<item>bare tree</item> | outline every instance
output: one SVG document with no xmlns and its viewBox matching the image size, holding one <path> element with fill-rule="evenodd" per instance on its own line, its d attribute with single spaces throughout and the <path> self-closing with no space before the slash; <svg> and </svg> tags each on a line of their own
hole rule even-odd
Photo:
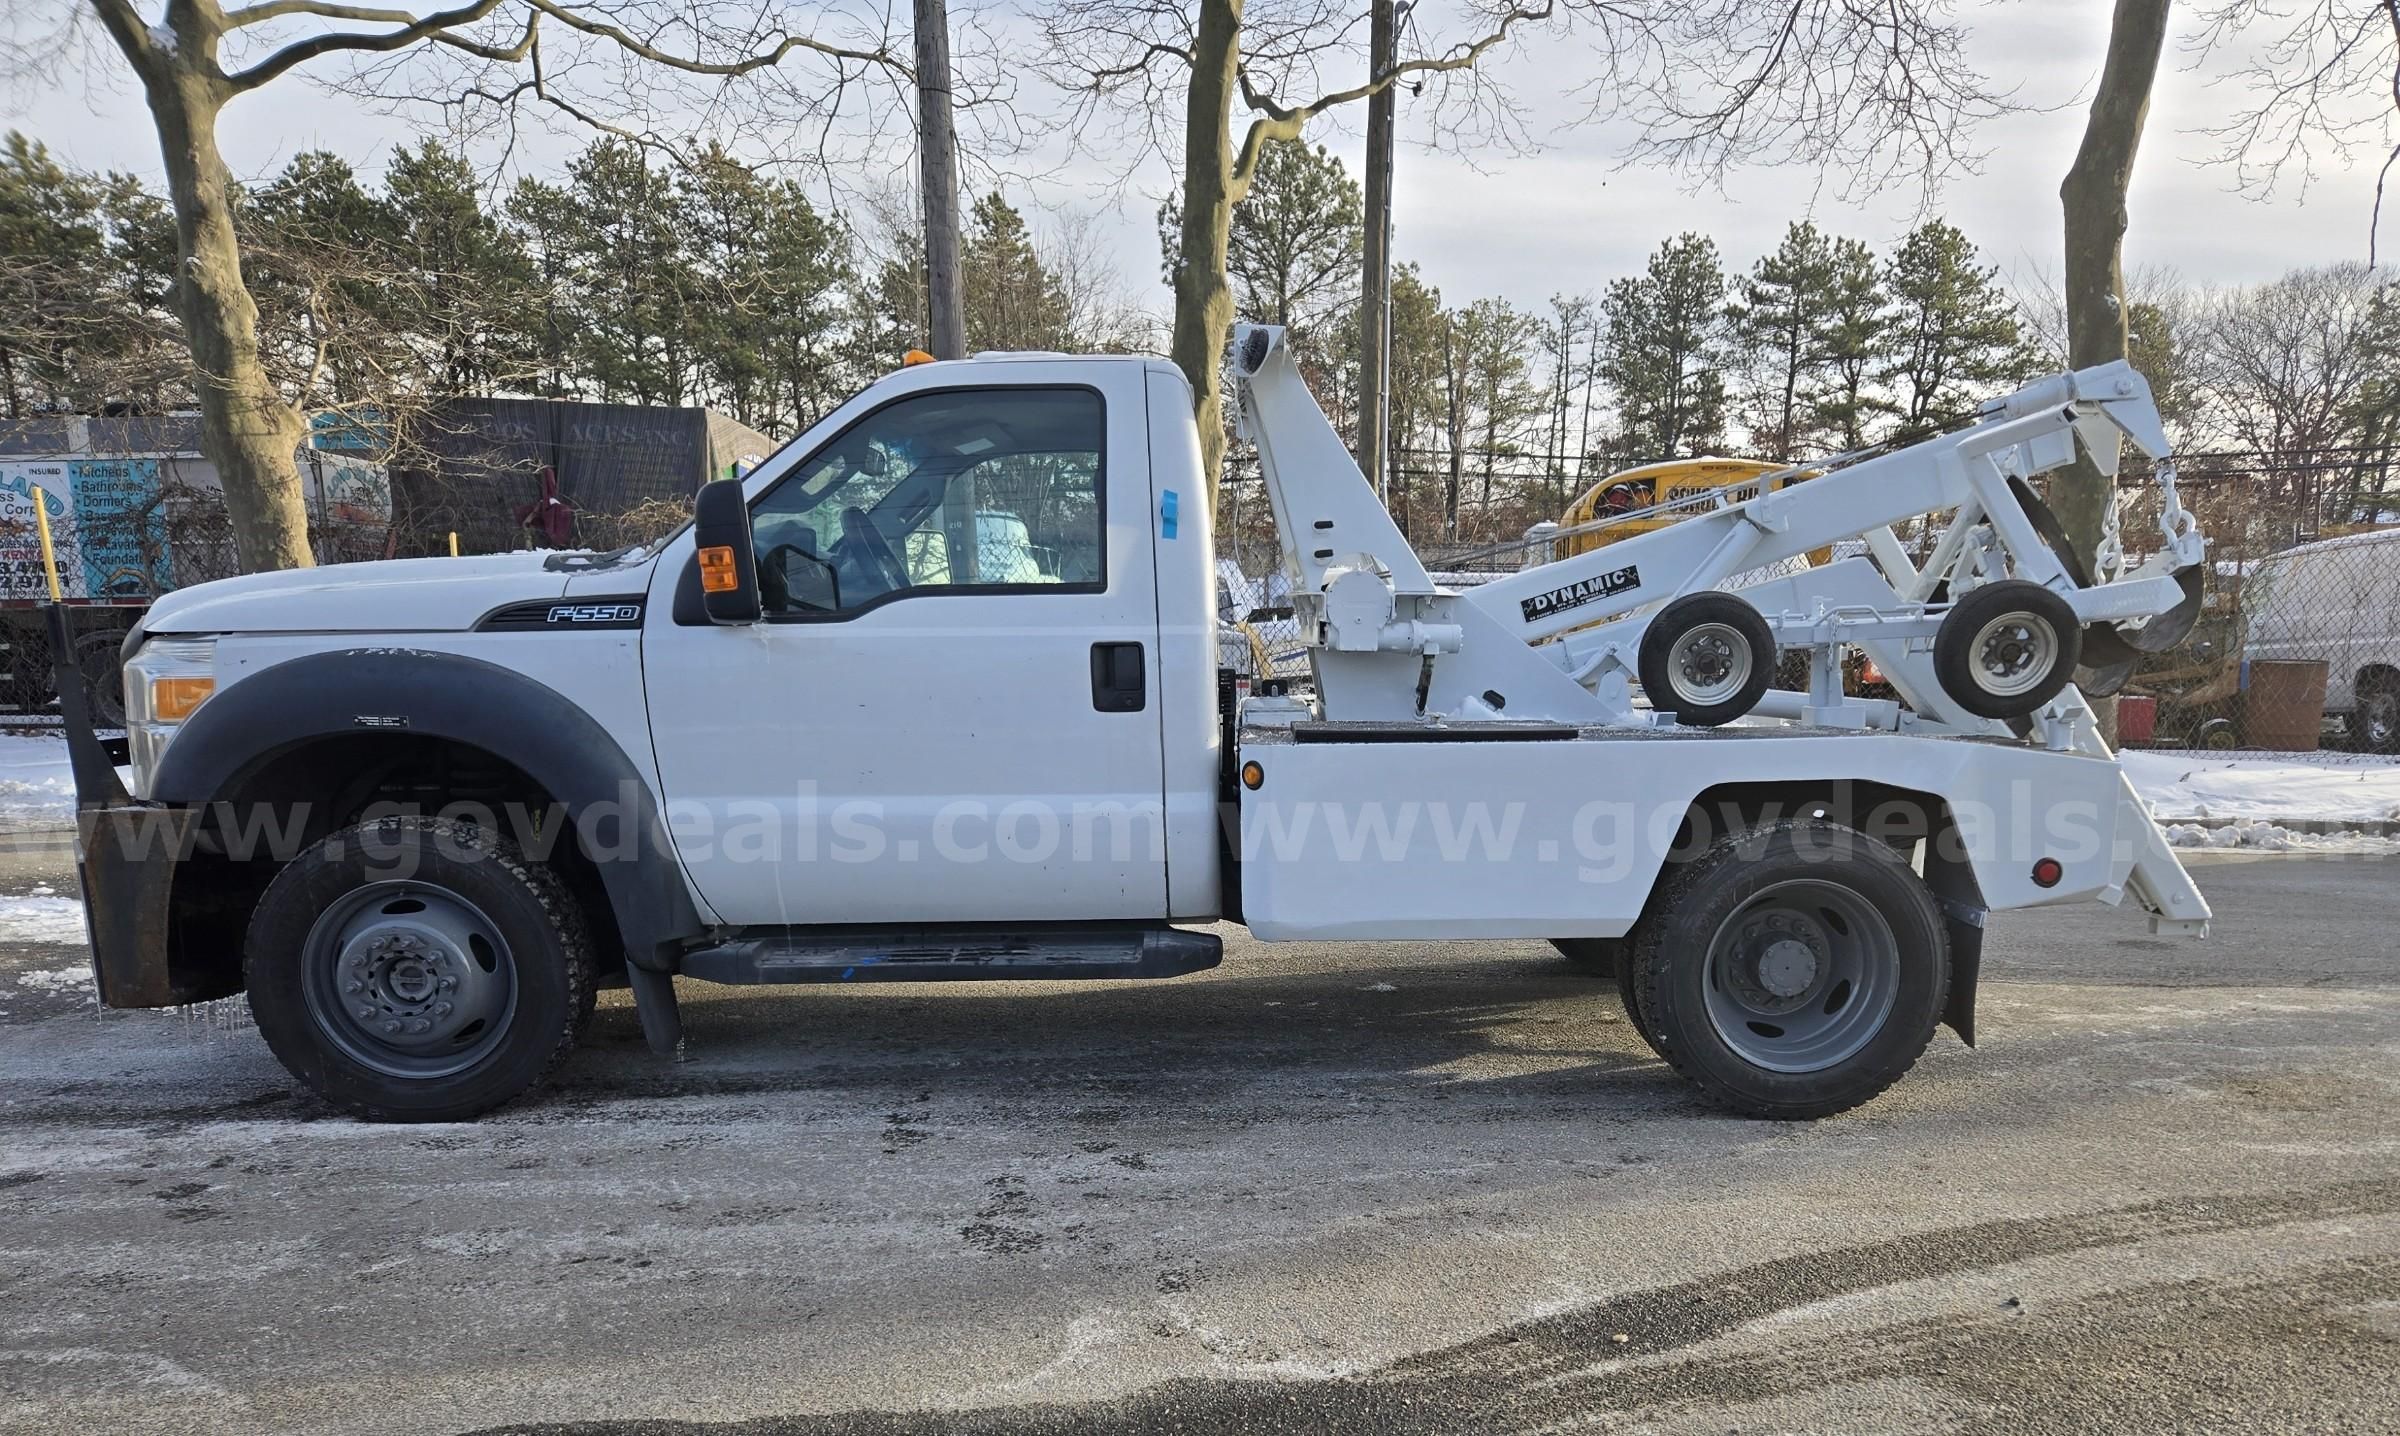
<svg viewBox="0 0 2400 1436">
<path fill-rule="evenodd" d="M 1942 5 L 1868 5 L 1828 0 L 1472 0 L 1453 31 L 1411 28 L 1425 48 L 1381 68 L 1367 64 L 1364 14 L 1337 0 L 1140 0 L 1049 0 L 1045 67 L 1076 97 L 1070 129 L 1167 154 L 1181 164 L 1181 237 L 1170 276 L 1176 299 L 1171 353 L 1193 387 L 1212 490 L 1223 447 L 1219 366 L 1233 314 L 1225 272 L 1228 228 L 1266 147 L 1298 139 L 1314 119 L 1402 82 L 1430 90 L 1422 121 L 1436 146 L 1531 145 L 1526 118 L 1483 67 L 1530 28 L 1585 44 L 1597 58 L 1579 119 L 1626 119 L 1636 133 L 1624 161 L 1666 164 L 1705 184 L 1746 163 L 1806 164 L 1843 174 L 1846 194 L 1911 179 L 1932 183 L 1976 160 L 1967 140 L 1976 121 L 2012 107 L 2009 94 L 1990 85 L 1963 60 L 1965 32 Z"/>
<path fill-rule="evenodd" d="M 729 81 L 806 56 L 832 74 L 835 99 L 864 73 L 908 74 L 880 29 L 823 39 L 784 30 L 781 7 L 754 0 L 466 0 L 451 8 L 420 11 L 339 0 L 263 0 L 229 11 L 214 0 L 166 0 L 157 19 L 146 18 L 134 0 L 79 0 L 50 45 L 20 46 L 1 59 L 17 80 L 39 75 L 90 16 L 139 81 L 159 138 L 179 247 L 176 301 L 194 364 L 203 448 L 224 479 L 225 501 L 243 568 L 256 571 L 311 563 L 296 453 L 321 365 L 280 386 L 260 357 L 258 304 L 245 275 L 235 223 L 236 187 L 216 142 L 219 117 L 228 105 L 315 62 L 346 57 L 403 66 L 433 63 L 461 72 L 394 92 L 505 108 L 533 100 L 605 129 L 655 140 L 613 120 L 603 101 L 625 110 L 661 101 L 660 71 L 705 82 L 722 96 Z M 861 29 L 853 18 L 827 30 Z"/>
<path fill-rule="evenodd" d="M 2206 131 L 2220 142 L 2217 160 L 2234 168 L 2237 187 L 2263 197 L 2287 184 L 2304 190 L 2327 159 L 2346 166 L 2367 152 L 2381 157 L 2368 231 L 2367 262 L 2375 264 L 2381 214 L 2400 163 L 2400 0 L 2213 0 L 2196 8 L 2200 26 L 2186 46 L 2203 60 L 2219 49 L 2249 47 L 2227 78 L 2246 93 L 2247 102 L 2227 107 L 2224 121 Z"/>
<path fill-rule="evenodd" d="M 2208 296 L 2194 342 L 2194 377 L 2226 439 L 2273 459 L 2321 458 L 2360 439 L 2357 397 L 2379 378 L 2389 383 L 2389 356 L 2382 346 L 2384 314 L 2378 303 L 2391 303 L 2391 283 L 2363 265 L 2354 263 L 2295 271 L 2267 284 Z"/>
</svg>

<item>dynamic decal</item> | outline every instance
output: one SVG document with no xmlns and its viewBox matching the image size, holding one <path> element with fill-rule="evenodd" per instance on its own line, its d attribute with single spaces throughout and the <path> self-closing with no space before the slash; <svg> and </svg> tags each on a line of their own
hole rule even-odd
<svg viewBox="0 0 2400 1436">
<path fill-rule="evenodd" d="M 1637 566 L 1627 566 L 1523 599 L 1520 606 L 1524 621 L 1532 622 L 1640 587 L 1641 581 Z"/>
</svg>

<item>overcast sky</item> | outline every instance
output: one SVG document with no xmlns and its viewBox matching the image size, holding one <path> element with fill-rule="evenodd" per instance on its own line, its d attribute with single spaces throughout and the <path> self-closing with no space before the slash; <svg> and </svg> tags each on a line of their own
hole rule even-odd
<svg viewBox="0 0 2400 1436">
<path fill-rule="evenodd" d="M 1685 229 L 1712 234 L 1733 264 L 1746 265 L 1810 208 L 1813 175 L 1754 171 L 1734 176 L 1725 194 L 1690 194 L 1655 172 L 1618 170 L 1612 158 L 1624 135 L 1604 128 L 1564 130 L 1532 156 L 1484 155 L 1476 163 L 1404 147 L 1396 180 L 1396 249 L 1454 302 L 1492 294 L 1537 307 L 1553 293 L 1593 290 L 1634 269 L 1662 238 Z M 2200 164 L 2213 147 L 2197 129 L 2234 99 L 2229 86 L 2211 86 L 2172 46 L 2150 119 L 2132 201 L 2128 264 L 2169 266 L 2196 283 L 2238 283 L 2266 278 L 2293 266 L 2365 258 L 2374 169 L 2328 167 L 2303 196 L 2295 185 L 2265 203 L 2231 193 L 2229 172 Z M 2020 82 L 2024 101 L 2051 108 L 1990 124 L 1976 139 L 1990 156 L 1981 173 L 1950 184 L 1939 209 L 2011 273 L 2056 270 L 2059 245 L 2058 181 L 2073 151 L 2104 42 L 2109 6 L 2101 0 L 2023 0 L 1967 10 L 1976 30 L 1971 58 L 1992 77 Z M 408 131 L 403 120 L 371 113 L 320 86 L 287 80 L 236 102 L 225 116 L 221 143 L 238 174 L 266 175 L 302 149 L 331 149 L 373 175 Z M 81 167 L 159 173 L 154 134 L 130 82 L 113 74 L 82 74 L 55 96 L 13 96 L 9 120 Z M 1167 182 L 1154 164 L 1137 173 L 1128 192 L 1104 188 L 1096 167 L 1071 168 L 1021 203 L 1089 213 L 1110 236 L 1116 266 L 1145 305 L 1161 309 L 1151 200 Z M 1530 45 L 1505 59 L 1505 79 L 1522 100 L 1537 105 L 1580 84 L 1587 61 L 1571 47 Z M 1885 247 L 1914 220 L 1919 198 L 1912 191 L 1858 207 L 1819 203 L 1814 216 L 1824 227 Z M 1348 131 L 1330 125 L 1317 135 L 1358 165 L 1354 115 Z M 536 165 L 555 164 L 570 142 L 533 149 Z M 2386 250 L 2400 244 L 2400 219 L 2386 219 Z M 1422 133 L 1403 103 L 1403 135 Z"/>
</svg>

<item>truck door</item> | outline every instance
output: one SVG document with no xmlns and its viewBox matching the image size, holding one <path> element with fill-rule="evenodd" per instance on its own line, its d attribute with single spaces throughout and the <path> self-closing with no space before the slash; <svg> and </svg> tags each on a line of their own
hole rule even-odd
<svg viewBox="0 0 2400 1436">
<path fill-rule="evenodd" d="M 747 627 L 712 627 L 701 614 L 689 532 L 663 555 L 645 620 L 644 665 L 654 744 L 673 838 L 704 899 L 730 924 L 1159 918 L 1166 910 L 1157 639 L 1142 369 L 1134 363 L 1013 362 L 932 367 L 876 387 L 819 428 L 830 436 L 752 480 L 751 511 L 766 617 Z"/>
</svg>

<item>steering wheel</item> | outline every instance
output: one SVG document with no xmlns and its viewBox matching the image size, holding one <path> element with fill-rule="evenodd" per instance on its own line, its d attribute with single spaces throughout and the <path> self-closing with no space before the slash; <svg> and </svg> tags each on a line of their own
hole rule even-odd
<svg viewBox="0 0 2400 1436">
<path fill-rule="evenodd" d="M 859 507 L 849 506 L 840 511 L 845 539 L 855 539 L 862 553 L 880 570 L 890 592 L 908 588 L 911 582 L 905 567 L 874 520 Z"/>
</svg>

